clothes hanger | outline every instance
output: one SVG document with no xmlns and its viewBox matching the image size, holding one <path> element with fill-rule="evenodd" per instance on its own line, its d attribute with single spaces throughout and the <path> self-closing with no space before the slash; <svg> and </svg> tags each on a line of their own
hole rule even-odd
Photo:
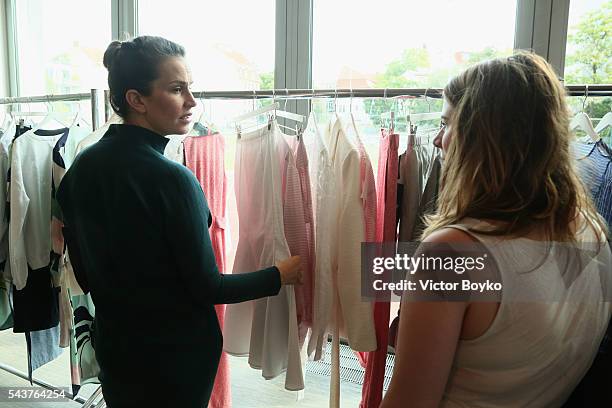
<svg viewBox="0 0 612 408">
<path fill-rule="evenodd" d="M 299 136 L 299 132 L 306 118 L 305 116 L 293 113 L 286 110 L 286 107 L 289 96 L 288 89 L 285 89 L 286 95 L 284 102 L 283 110 L 275 110 L 274 116 L 276 117 L 280 116 L 281 117 L 292 120 L 296 122 L 295 128 L 279 124 L 277 125 L 280 127 L 286 129 L 290 131 L 295 132 L 296 136 Z"/>
<path fill-rule="evenodd" d="M 77 106 L 78 108 L 73 120 L 69 127 L 71 129 L 82 125 L 86 125 L 87 127 L 91 127 L 91 124 L 88 123 L 82 115 L 81 112 L 81 103 L 77 101 Z"/>
<path fill-rule="evenodd" d="M 600 133 L 606 128 L 608 127 L 612 127 L 612 111 L 607 113 L 606 113 L 595 128 L 595 132 Z"/>
<path fill-rule="evenodd" d="M 441 118 L 443 112 L 431 112 L 431 103 L 427 94 L 429 89 L 426 89 L 425 93 L 425 97 L 428 108 L 428 112 L 424 113 L 419 113 L 410 115 L 410 121 L 411 125 L 421 121 L 436 120 Z M 416 135 L 418 127 L 417 125 L 412 133 L 416 139 L 417 145 L 422 145 L 428 143 L 432 132 L 439 132 L 439 127 L 431 127 L 423 129 L 419 135 Z M 424 144 L 423 141 L 426 139 L 427 140 Z"/>
<path fill-rule="evenodd" d="M 33 127 L 32 132 L 36 132 L 38 130 L 49 127 L 51 125 L 55 122 L 63 128 L 69 128 L 70 126 L 66 123 L 64 121 L 53 109 L 52 105 L 49 100 L 47 102 L 51 109 L 42 121 L 37 124 Z M 50 131 L 51 130 L 60 130 L 56 127 L 51 127 Z"/>
<path fill-rule="evenodd" d="M 585 107 L 586 101 L 588 97 L 588 84 L 586 87 L 585 96 L 582 107 L 582 111 L 577 114 L 573 118 L 570 123 L 570 130 L 574 130 L 578 129 L 584 131 L 591 140 L 593 142 L 597 143 L 600 139 L 598 134 L 593 127 L 591 120 L 585 111 Z"/>
<path fill-rule="evenodd" d="M 381 113 L 381 123 L 382 127 L 388 129 L 388 133 L 395 133 L 395 124 L 396 114 L 395 109 L 391 108 L 390 110 L 385 112 Z M 387 88 L 384 88 L 383 95 L 383 99 L 385 103 L 385 108 L 388 100 L 387 92 Z"/>
<path fill-rule="evenodd" d="M 204 118 L 205 109 L 205 105 L 202 94 L 199 99 L 200 100 L 200 104 L 202 108 L 200 114 L 198 118 L 194 123 L 192 128 L 197 134 L 197 136 L 206 136 L 212 134 L 212 130 L 208 123 Z"/>
<path fill-rule="evenodd" d="M 360 147 L 364 146 L 362 141 L 359 135 L 359 131 L 357 125 L 356 126 L 356 121 L 352 111 L 352 110 L 353 91 L 351 87 L 350 91 L 349 110 L 349 115 L 350 121 L 349 125 L 352 126 L 353 130 L 352 132 L 347 132 L 347 133 L 353 134 L 355 138 L 355 140 Z"/>
<path fill-rule="evenodd" d="M 248 113 L 235 117 L 230 121 L 238 125 L 243 122 L 267 113 L 270 113 L 268 122 L 268 126 L 270 126 L 272 121 L 276 120 L 277 117 L 282 117 L 303 124 L 305 117 L 302 115 L 297 114 L 283 110 L 279 110 L 280 106 L 276 99 L 275 90 L 273 90 L 273 103 Z M 278 126 L 292 130 L 294 129 L 283 125 Z M 287 94 L 288 96 L 288 90 L 286 90 Z"/>
</svg>

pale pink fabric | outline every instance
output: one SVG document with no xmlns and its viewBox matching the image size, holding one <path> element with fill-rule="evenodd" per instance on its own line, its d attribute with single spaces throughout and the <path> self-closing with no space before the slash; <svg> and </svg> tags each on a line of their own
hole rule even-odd
<svg viewBox="0 0 612 408">
<path fill-rule="evenodd" d="M 314 269 L 316 261 L 315 258 L 315 241 L 313 207 L 310 185 L 309 164 L 305 145 L 302 137 L 297 144 L 295 151 L 295 158 L 298 175 L 300 180 L 301 200 L 303 207 L 303 218 L 306 236 L 307 247 L 304 256 L 303 283 L 300 288 L 303 292 L 304 304 L 304 321 L 307 327 L 312 327 L 313 317 Z"/>
<path fill-rule="evenodd" d="M 270 125 L 247 132 L 242 132 L 236 141 L 235 172 L 234 184 L 239 221 L 239 234 L 233 268 L 235 274 L 265 268 L 291 256 L 285 235 L 283 217 L 282 172 L 279 150 L 285 143 L 277 122 L 273 121 Z M 260 370 L 264 378 L 271 379 L 285 373 L 285 389 L 295 391 L 304 389 L 304 377 L 300 350 L 295 292 L 293 286 L 283 286 L 277 295 L 241 303 L 228 305 L 224 325 L 224 350 L 230 354 L 241 356 L 248 355 L 248 363 L 252 368 Z"/>
<path fill-rule="evenodd" d="M 399 134 L 389 134 L 386 129 L 382 129 L 380 143 L 377 182 L 378 189 L 377 194 L 377 211 L 376 242 L 395 242 L 397 235 L 396 221 L 397 211 L 397 183 L 399 159 L 398 155 L 399 139 Z M 375 302 L 374 313 L 378 349 L 367 354 L 366 361 L 366 370 L 362 390 L 362 400 L 360 404 L 360 408 L 377 408 L 382 400 L 386 362 L 389 327 L 390 305 L 388 301 Z M 393 254 L 382 254 L 386 256 L 393 256 Z"/>
<path fill-rule="evenodd" d="M 303 285 L 294 286 L 295 291 L 298 323 L 300 348 L 303 344 L 309 327 L 312 327 L 314 258 L 314 231 L 312 211 L 312 204 L 308 171 L 308 161 L 303 141 L 298 142 L 294 136 L 284 136 L 285 145 L 279 149 L 281 164 L 283 171 L 282 185 L 283 203 L 283 216 L 285 236 L 292 256 L 299 255 L 302 261 Z"/>
<path fill-rule="evenodd" d="M 218 268 L 220 273 L 225 273 L 226 259 L 225 247 L 226 209 L 227 181 L 225 171 L 224 156 L 225 152 L 224 139 L 219 133 L 205 136 L 188 137 L 184 139 L 185 166 L 192 170 L 199 181 L 206 196 L 212 219 L 212 223 L 209 230 Z M 228 357 L 224 351 L 220 359 L 218 369 L 209 404 L 210 408 L 222 408 L 231 407 L 231 384 Z M 223 329 L 225 305 L 216 305 L 215 308 L 221 329 Z"/>
<path fill-rule="evenodd" d="M 355 132 L 360 161 L 360 176 L 361 196 L 363 208 L 363 212 L 365 227 L 365 237 L 364 242 L 375 242 L 376 238 L 377 220 L 377 195 L 376 184 L 373 171 L 369 157 L 359 136 L 354 121 L 352 124 Z M 362 367 L 366 367 L 366 352 L 355 352 Z"/>
<path fill-rule="evenodd" d="M 362 143 L 359 143 L 361 180 L 361 197 L 363 202 L 365 223 L 365 242 L 374 242 L 376 238 L 377 212 L 377 195 L 374 175 L 370 159 L 369 158 Z"/>
</svg>

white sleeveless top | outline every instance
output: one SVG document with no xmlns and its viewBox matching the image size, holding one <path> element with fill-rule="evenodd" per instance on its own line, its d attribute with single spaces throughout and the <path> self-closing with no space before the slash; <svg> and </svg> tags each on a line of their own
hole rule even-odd
<svg viewBox="0 0 612 408">
<path fill-rule="evenodd" d="M 484 221 L 466 219 L 461 224 L 450 226 L 464 231 L 482 243 L 495 259 L 503 283 L 502 298 L 496 317 L 488 330 L 476 339 L 459 341 L 441 407 L 561 407 L 592 364 L 611 316 L 612 258 L 609 244 L 604 243 L 599 250 L 582 256 L 584 262 L 580 274 L 574 262 L 560 262 L 554 248 L 547 258 L 543 243 L 525 238 L 506 240 L 468 231 L 473 227 L 483 230 L 492 226 Z M 578 241 L 597 250 L 595 231 L 590 228 L 584 228 L 578 234 Z M 541 300 L 532 301 L 534 295 Z"/>
</svg>

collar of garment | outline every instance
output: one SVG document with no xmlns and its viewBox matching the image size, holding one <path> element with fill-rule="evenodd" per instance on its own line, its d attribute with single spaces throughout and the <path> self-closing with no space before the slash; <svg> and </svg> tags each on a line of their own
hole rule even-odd
<svg viewBox="0 0 612 408">
<path fill-rule="evenodd" d="M 163 155 L 165 147 L 169 140 L 155 132 L 140 126 L 124 124 L 111 124 L 107 133 L 103 136 L 106 137 L 118 136 L 124 141 L 129 142 L 146 144 L 150 146 Z"/>
</svg>

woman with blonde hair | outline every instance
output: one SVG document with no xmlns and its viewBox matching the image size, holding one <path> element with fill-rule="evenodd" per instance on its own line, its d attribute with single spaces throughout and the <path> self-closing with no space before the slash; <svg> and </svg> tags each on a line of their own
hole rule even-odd
<svg viewBox="0 0 612 408">
<path fill-rule="evenodd" d="M 405 293 L 400 320 L 393 377 L 381 407 L 561 407 L 591 365 L 611 316 L 610 299 L 612 258 L 605 224 L 597 213 L 576 174 L 570 153 L 569 113 L 564 89 L 550 65 L 541 57 L 527 52 L 475 65 L 451 80 L 444 90 L 443 123 L 434 144 L 442 150 L 443 164 L 437 213 L 429 218 L 423 237 L 424 245 L 451 245 L 483 252 L 489 257 L 489 276 L 494 276 L 503 286 L 494 302 L 473 290 L 452 299 L 448 293 L 415 301 L 414 293 Z M 472 273 L 468 278 L 474 280 L 483 278 Z"/>
</svg>

